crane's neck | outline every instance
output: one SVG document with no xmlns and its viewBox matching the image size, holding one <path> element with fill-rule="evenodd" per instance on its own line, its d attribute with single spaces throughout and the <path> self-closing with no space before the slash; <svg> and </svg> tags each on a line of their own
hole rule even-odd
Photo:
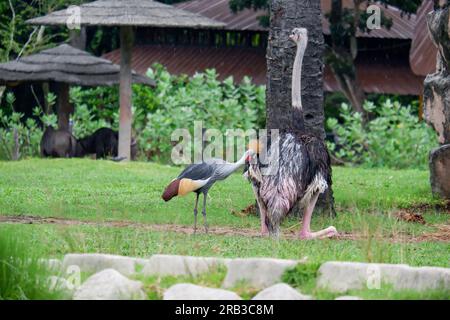
<svg viewBox="0 0 450 320">
<path fill-rule="evenodd" d="M 241 166 L 245 164 L 246 159 L 249 154 L 248 150 L 243 156 L 241 159 L 234 163 L 226 163 L 226 164 L 221 171 L 222 171 L 220 175 L 224 178 L 228 177 L 230 175 L 240 168 Z"/>
<path fill-rule="evenodd" d="M 302 68 L 303 60 L 307 45 L 307 41 L 303 39 L 297 45 L 297 51 L 295 59 L 293 68 L 292 83 L 292 107 L 301 110 L 303 109 L 302 102 L 301 82 L 302 72 Z"/>
</svg>

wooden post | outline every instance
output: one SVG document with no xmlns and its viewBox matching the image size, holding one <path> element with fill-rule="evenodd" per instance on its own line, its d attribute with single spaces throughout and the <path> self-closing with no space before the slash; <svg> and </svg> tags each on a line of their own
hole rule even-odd
<svg viewBox="0 0 450 320">
<path fill-rule="evenodd" d="M 121 54 L 120 81 L 120 119 L 119 140 L 118 157 L 122 158 L 126 161 L 130 161 L 131 128 L 132 124 L 132 112 L 131 108 L 132 98 L 132 84 L 131 61 L 133 41 L 133 30 L 131 26 L 122 26 L 120 30 Z"/>
<path fill-rule="evenodd" d="M 70 115 L 73 111 L 73 107 L 70 103 L 69 94 L 70 89 L 68 84 L 62 83 L 57 84 L 57 93 L 58 109 L 57 107 L 58 113 L 58 129 L 63 130 L 69 131 L 69 123 Z"/>
</svg>

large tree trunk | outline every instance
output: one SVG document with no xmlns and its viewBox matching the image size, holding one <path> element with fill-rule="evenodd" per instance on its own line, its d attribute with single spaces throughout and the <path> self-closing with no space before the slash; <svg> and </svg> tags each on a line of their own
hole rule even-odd
<svg viewBox="0 0 450 320">
<path fill-rule="evenodd" d="M 440 147 L 431 151 L 429 164 L 430 166 L 430 178 L 432 190 L 434 194 L 446 199 L 450 199 L 450 24 L 450 10 L 448 1 L 435 1 L 435 11 L 427 15 L 428 27 L 434 43 L 439 48 L 437 71 L 433 74 L 429 74 L 425 80 L 424 99 L 424 118 L 437 132 L 439 139 Z"/>
<path fill-rule="evenodd" d="M 292 123 L 291 87 L 292 71 L 296 49 L 296 45 L 288 39 L 292 30 L 297 27 L 303 27 L 308 29 L 309 41 L 303 62 L 302 83 L 302 97 L 306 131 L 323 139 L 325 139 L 323 97 L 323 57 L 324 41 L 322 29 L 321 7 L 320 1 L 302 0 L 272 0 L 271 5 L 270 30 L 267 54 L 268 73 L 267 86 L 267 129 L 273 129 L 296 128 Z M 334 215 L 333 193 L 330 186 L 329 192 L 321 196 L 317 208 L 323 213 Z"/>
</svg>

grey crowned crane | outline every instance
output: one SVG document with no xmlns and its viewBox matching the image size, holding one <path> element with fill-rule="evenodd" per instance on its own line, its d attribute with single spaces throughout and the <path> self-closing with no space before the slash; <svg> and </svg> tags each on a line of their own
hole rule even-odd
<svg viewBox="0 0 450 320">
<path fill-rule="evenodd" d="M 245 175 L 250 180 L 260 210 L 261 226 L 261 233 L 265 235 L 269 234 L 278 236 L 281 222 L 299 200 L 304 209 L 303 220 L 299 235 L 300 239 L 328 238 L 337 235 L 336 227 L 330 227 L 317 232 L 311 232 L 310 225 L 312 214 L 319 195 L 331 186 L 331 169 L 328 151 L 323 141 L 315 136 L 305 134 L 301 93 L 301 72 L 303 59 L 308 40 L 307 30 L 303 28 L 295 28 L 289 38 L 297 44 L 297 52 L 293 69 L 292 86 L 292 114 L 295 127 L 291 129 L 281 130 L 275 141 L 270 141 L 271 145 L 276 144 L 276 152 L 267 146 L 266 157 L 269 165 L 276 162 L 278 167 L 270 174 L 264 175 L 262 171 L 263 167 L 257 156 L 251 156 Z"/>
<path fill-rule="evenodd" d="M 183 170 L 180 175 L 169 184 L 163 193 L 162 197 L 165 202 L 169 201 L 176 196 L 183 196 L 191 192 L 196 192 L 196 198 L 194 210 L 194 233 L 196 232 L 197 226 L 198 205 L 200 194 L 203 194 L 203 206 L 202 213 L 204 222 L 205 232 L 208 233 L 208 228 L 206 216 L 206 206 L 208 190 L 218 181 L 224 180 L 246 163 L 256 152 L 250 147 L 241 159 L 235 163 L 230 163 L 220 159 L 210 159 L 200 163 L 190 165 Z"/>
</svg>

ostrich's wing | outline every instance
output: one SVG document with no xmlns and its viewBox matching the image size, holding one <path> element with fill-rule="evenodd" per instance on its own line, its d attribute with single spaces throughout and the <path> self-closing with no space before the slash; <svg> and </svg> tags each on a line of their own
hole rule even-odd
<svg viewBox="0 0 450 320">
<path fill-rule="evenodd" d="M 185 178 L 193 180 L 204 180 L 209 178 L 213 176 L 214 172 L 214 166 L 210 164 L 206 163 L 202 162 L 204 163 L 189 165 L 178 177 L 178 179 L 182 179 Z"/>
</svg>

